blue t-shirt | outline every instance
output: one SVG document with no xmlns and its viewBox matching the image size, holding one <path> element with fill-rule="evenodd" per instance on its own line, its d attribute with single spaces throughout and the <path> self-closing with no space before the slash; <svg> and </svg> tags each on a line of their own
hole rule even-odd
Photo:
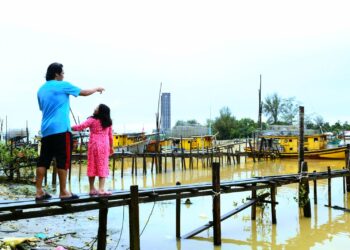
<svg viewBox="0 0 350 250">
<path fill-rule="evenodd" d="M 38 91 L 37 95 L 38 99 L 39 107 L 42 112 L 41 134 L 44 137 L 55 134 L 60 133 L 66 132 L 71 130 L 69 115 L 70 110 L 69 99 L 69 95 L 72 95 L 76 97 L 80 94 L 81 89 L 75 86 L 68 82 L 64 81 L 51 80 L 43 84 Z"/>
</svg>

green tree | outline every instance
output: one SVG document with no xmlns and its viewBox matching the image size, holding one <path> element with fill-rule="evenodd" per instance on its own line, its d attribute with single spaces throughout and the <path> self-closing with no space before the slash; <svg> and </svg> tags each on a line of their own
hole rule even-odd
<svg viewBox="0 0 350 250">
<path fill-rule="evenodd" d="M 343 130 L 343 126 L 342 126 L 340 121 L 338 121 L 333 125 L 331 127 L 331 131 L 337 134 L 341 134 Z"/>
<path fill-rule="evenodd" d="M 271 124 L 278 124 L 279 120 L 279 116 L 280 116 L 283 110 L 283 99 L 276 94 L 278 93 L 275 93 L 266 97 L 264 102 L 263 103 L 263 112 L 268 118 L 268 123 Z"/>
<path fill-rule="evenodd" d="M 296 119 L 299 112 L 299 103 L 296 102 L 295 97 L 290 97 L 292 98 L 289 98 L 282 100 L 281 111 L 281 117 L 282 121 L 288 124 L 288 125 L 292 125 L 297 119 Z"/>
<path fill-rule="evenodd" d="M 186 122 L 182 120 L 178 120 L 175 124 L 175 126 L 185 126 L 186 124 Z"/>
<path fill-rule="evenodd" d="M 323 132 L 327 132 L 327 131 L 324 126 L 324 122 L 325 123 L 323 118 L 322 117 L 318 115 L 318 117 L 317 115 L 314 119 L 314 125 L 315 123 L 314 129 L 320 129 L 322 133 Z"/>
<path fill-rule="evenodd" d="M 213 129 L 215 133 L 217 132 L 219 133 L 217 137 L 219 139 L 232 139 L 233 135 L 232 131 L 235 126 L 236 119 L 235 118 L 231 113 L 230 109 L 227 107 L 223 107 L 220 111 L 220 117 L 216 118 L 213 124 Z"/>
<path fill-rule="evenodd" d="M 305 114 L 304 121 L 304 123 L 306 127 L 306 129 L 314 129 L 316 125 L 314 124 L 313 119 L 314 121 L 313 115 L 307 114 Z"/>
<path fill-rule="evenodd" d="M 350 130 L 350 124 L 348 124 L 347 120 L 343 125 L 343 130 Z"/>
<path fill-rule="evenodd" d="M 175 124 L 175 126 L 181 126 L 196 125 L 200 125 L 195 119 L 191 119 L 191 120 L 184 121 L 182 120 L 178 120 Z"/>
<path fill-rule="evenodd" d="M 331 129 L 331 127 L 329 123 L 330 122 L 324 122 L 323 125 L 323 129 L 324 131 L 333 132 Z"/>
<path fill-rule="evenodd" d="M 201 125 L 194 119 L 190 120 L 189 119 L 186 123 L 188 124 L 186 125 Z"/>
<path fill-rule="evenodd" d="M 257 129 L 258 125 L 255 121 L 249 118 L 244 118 L 239 120 L 238 120 L 234 129 L 233 130 L 233 134 L 232 134 L 234 138 L 249 137 L 251 136 L 253 132 Z"/>
</svg>

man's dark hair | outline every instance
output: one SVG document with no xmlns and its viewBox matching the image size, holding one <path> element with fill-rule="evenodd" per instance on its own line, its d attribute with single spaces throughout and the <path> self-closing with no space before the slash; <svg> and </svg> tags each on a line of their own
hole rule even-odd
<svg viewBox="0 0 350 250">
<path fill-rule="evenodd" d="M 92 116 L 93 118 L 98 119 L 101 121 L 101 124 L 103 128 L 106 128 L 112 125 L 112 121 L 110 115 L 110 109 L 107 105 L 103 104 L 100 104 L 98 107 L 98 112 Z"/>
<path fill-rule="evenodd" d="M 55 79 L 56 75 L 57 74 L 61 74 L 63 70 L 63 65 L 59 63 L 55 62 L 55 63 L 50 64 L 47 70 L 46 77 L 46 81 L 53 80 Z"/>
</svg>

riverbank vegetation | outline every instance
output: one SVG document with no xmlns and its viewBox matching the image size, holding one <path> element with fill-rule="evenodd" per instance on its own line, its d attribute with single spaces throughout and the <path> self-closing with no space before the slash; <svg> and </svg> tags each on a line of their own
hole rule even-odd
<svg viewBox="0 0 350 250">
<path fill-rule="evenodd" d="M 213 119 L 208 119 L 206 126 L 210 127 L 213 135 L 214 134 L 218 133 L 217 139 L 222 140 L 252 137 L 254 131 L 259 130 L 259 124 L 254 120 L 250 118 L 245 118 L 237 119 L 231 111 L 229 107 L 222 107 L 219 112 L 219 116 Z M 297 124 L 298 120 L 300 102 L 295 99 L 295 97 L 283 98 L 276 93 L 267 96 L 262 103 L 262 114 L 266 118 L 266 122 L 262 122 L 261 129 L 267 129 L 269 125 L 293 125 Z M 306 129 L 311 129 L 318 130 L 322 133 L 327 132 L 331 132 L 336 136 L 341 135 L 343 131 L 350 130 L 350 124 L 346 121 L 344 122 L 338 121 L 333 124 L 324 120 L 322 116 L 315 114 L 306 114 L 305 118 L 305 122 Z M 198 125 L 199 123 L 195 120 L 186 121 L 178 121 L 175 125 Z"/>
</svg>

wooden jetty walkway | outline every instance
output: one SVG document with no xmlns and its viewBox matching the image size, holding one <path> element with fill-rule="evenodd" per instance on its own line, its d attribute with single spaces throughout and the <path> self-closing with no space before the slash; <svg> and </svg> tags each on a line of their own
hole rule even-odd
<svg viewBox="0 0 350 250">
<path fill-rule="evenodd" d="M 107 235 L 107 217 L 109 208 L 120 206 L 129 206 L 129 215 L 130 249 L 140 249 L 139 212 L 139 203 L 154 202 L 168 200 L 176 200 L 176 238 L 189 238 L 211 227 L 214 229 L 214 245 L 221 245 L 221 222 L 235 214 L 251 206 L 251 219 L 256 220 L 256 208 L 258 203 L 265 203 L 270 204 L 272 223 L 276 225 L 276 206 L 278 203 L 276 199 L 277 188 L 286 185 L 294 183 L 307 186 L 304 190 L 308 190 L 308 182 L 314 182 L 314 202 L 317 203 L 317 180 L 324 179 L 328 179 L 328 205 L 331 206 L 331 178 L 343 178 L 344 182 L 344 190 L 350 191 L 350 181 L 344 179 L 349 178 L 350 174 L 349 169 L 337 170 L 321 172 L 307 172 L 307 164 L 304 164 L 303 172 L 296 174 L 258 177 L 242 180 L 220 182 L 220 163 L 214 162 L 211 167 L 212 169 L 212 183 L 188 185 L 182 185 L 178 182 L 178 186 L 139 190 L 137 185 L 130 186 L 130 191 L 115 191 L 109 196 L 95 196 L 81 195 L 79 199 L 63 201 L 58 198 L 54 198 L 44 202 L 37 202 L 33 199 L 29 199 L 17 201 L 0 201 L 0 221 L 8 221 L 81 212 L 92 210 L 99 210 L 99 224 L 97 236 L 98 246 L 99 250 L 106 249 L 107 243 L 106 239 Z M 213 220 L 209 222 L 201 227 L 181 236 L 181 200 L 187 198 L 200 196 L 213 196 Z M 245 203 L 221 216 L 220 200 L 224 193 L 245 192 L 251 191 L 251 198 Z M 311 211 L 307 211 L 307 202 L 304 205 L 304 216 L 308 217 L 311 216 Z M 257 196 L 257 190 L 268 190 L 263 194 Z M 303 193 L 307 196 L 306 200 L 310 201 L 308 192 Z"/>
<path fill-rule="evenodd" d="M 142 160 L 142 174 L 146 175 L 149 170 L 152 173 L 156 172 L 157 173 L 167 172 L 170 167 L 174 173 L 180 160 L 180 169 L 183 170 L 198 168 L 200 162 L 203 168 L 210 166 L 214 162 L 219 162 L 222 166 L 225 165 L 229 166 L 231 165 L 240 164 L 243 157 L 245 159 L 250 156 L 254 162 L 264 159 L 275 159 L 277 155 L 272 152 L 263 152 L 255 151 L 245 152 L 237 150 L 234 150 L 234 147 L 243 143 L 244 142 L 222 145 L 211 148 L 207 148 L 203 150 L 198 149 L 193 151 L 172 152 L 138 153 L 122 152 L 114 153 L 110 158 L 112 162 L 112 174 L 114 178 L 117 162 L 120 162 L 120 171 L 122 179 L 123 178 L 127 158 L 131 163 L 131 175 L 138 175 L 138 165 Z M 81 163 L 82 160 L 86 160 L 86 154 L 72 154 L 72 160 Z M 151 162 L 151 166 L 147 165 L 147 160 Z"/>
</svg>

